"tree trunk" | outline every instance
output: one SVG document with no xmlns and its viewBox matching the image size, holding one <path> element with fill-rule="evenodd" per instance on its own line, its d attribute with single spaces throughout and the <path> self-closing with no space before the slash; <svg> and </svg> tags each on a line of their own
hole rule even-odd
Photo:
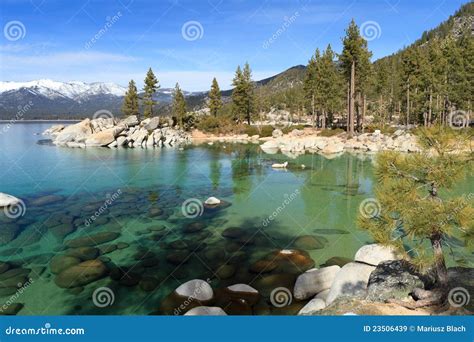
<svg viewBox="0 0 474 342">
<path fill-rule="evenodd" d="M 448 287 L 448 277 L 447 270 L 443 253 L 442 248 L 441 234 L 434 234 L 430 239 L 432 244 L 433 252 L 435 259 L 435 264 L 437 287 L 445 289 Z"/>
<path fill-rule="evenodd" d="M 431 125 L 432 117 L 432 91 L 430 87 L 429 103 L 428 120 L 428 127 L 432 126 Z"/>
<path fill-rule="evenodd" d="M 407 85 L 406 102 L 406 126 L 408 129 L 409 124 L 410 112 L 410 86 L 409 81 Z"/>
<path fill-rule="evenodd" d="M 367 102 L 366 100 L 366 96 L 364 93 L 363 100 L 362 112 L 361 123 L 361 131 L 364 132 L 364 123 L 366 111 L 366 106 Z"/>
<path fill-rule="evenodd" d="M 311 102 L 312 109 L 312 112 L 313 122 L 316 127 L 315 109 L 315 96 L 313 92 Z"/>
<path fill-rule="evenodd" d="M 354 103 L 355 97 L 354 99 L 355 93 L 355 61 L 353 61 L 351 67 L 350 88 L 349 104 L 348 127 L 348 133 L 351 138 L 354 134 Z"/>
<path fill-rule="evenodd" d="M 326 111 L 324 110 L 323 109 L 322 113 L 321 128 L 324 129 L 326 128 Z"/>
</svg>

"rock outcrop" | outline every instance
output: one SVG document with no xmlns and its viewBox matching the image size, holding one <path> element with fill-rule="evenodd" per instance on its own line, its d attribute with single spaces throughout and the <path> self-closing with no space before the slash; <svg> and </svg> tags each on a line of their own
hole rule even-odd
<svg viewBox="0 0 474 342">
<path fill-rule="evenodd" d="M 172 127 L 172 123 L 166 118 L 156 117 L 140 121 L 137 116 L 130 116 L 121 120 L 117 120 L 113 118 L 100 118 L 92 120 L 86 119 L 78 123 L 67 126 L 60 125 L 56 125 L 46 130 L 43 134 L 51 136 L 54 144 L 61 146 L 86 148 L 84 147 L 126 147 L 135 148 L 140 147 L 145 148 L 174 146 L 178 146 L 190 143 L 191 139 L 189 134 L 181 130 Z"/>
</svg>

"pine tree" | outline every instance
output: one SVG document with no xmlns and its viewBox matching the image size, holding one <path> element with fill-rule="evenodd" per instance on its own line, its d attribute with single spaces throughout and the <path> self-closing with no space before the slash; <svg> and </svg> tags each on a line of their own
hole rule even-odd
<svg viewBox="0 0 474 342">
<path fill-rule="evenodd" d="M 160 88 L 158 81 L 151 68 L 149 68 L 146 77 L 144 81 L 144 93 L 143 97 L 144 109 L 144 117 L 149 118 L 153 116 L 153 108 L 158 102 L 153 100 L 153 95 L 155 94 L 156 90 Z"/>
<path fill-rule="evenodd" d="M 320 96 L 319 99 L 321 103 L 321 126 L 324 130 L 328 123 L 332 121 L 332 115 L 340 109 L 341 105 L 341 99 L 344 95 L 341 91 L 343 88 L 343 84 L 340 73 L 334 60 L 335 58 L 335 54 L 329 44 L 319 60 L 319 65 L 318 69 L 320 74 L 317 78 L 317 89 L 319 89 Z"/>
<path fill-rule="evenodd" d="M 244 66 L 243 73 L 242 72 L 243 80 L 243 86 L 245 91 L 244 112 L 244 117 L 247 121 L 248 125 L 251 125 L 252 116 L 254 112 L 254 104 L 255 98 L 254 87 L 251 70 L 247 61 Z"/>
<path fill-rule="evenodd" d="M 173 115 L 180 129 L 184 129 L 185 119 L 187 110 L 186 109 L 186 102 L 183 94 L 180 88 L 178 83 L 176 83 L 176 84 L 173 95 L 173 103 L 172 107 Z"/>
<path fill-rule="evenodd" d="M 128 89 L 126 93 L 123 101 L 122 110 L 123 113 L 128 116 L 133 115 L 139 115 L 139 106 L 137 88 L 135 83 L 134 80 L 130 80 L 128 87 Z"/>
<path fill-rule="evenodd" d="M 413 307 L 431 305 L 444 301 L 449 290 L 447 272 L 443 250 L 443 246 L 447 238 L 459 232 L 464 235 L 467 242 L 472 242 L 474 231 L 474 217 L 473 198 L 468 196 L 452 197 L 449 191 L 467 172 L 472 171 L 472 155 L 467 154 L 453 153 L 457 149 L 468 144 L 467 138 L 447 127 L 436 126 L 420 129 L 419 142 L 422 148 L 422 153 L 409 155 L 393 152 L 385 152 L 378 155 L 375 172 L 377 180 L 377 185 L 375 190 L 379 212 L 376 216 L 361 215 L 358 220 L 359 227 L 367 230 L 378 243 L 394 247 L 416 266 L 423 270 L 429 269 L 434 273 L 436 280 L 435 288 L 431 293 L 421 289 L 414 291 L 414 296 L 425 299 L 416 302 Z"/>
<path fill-rule="evenodd" d="M 311 58 L 308 63 L 305 76 L 304 83 L 305 102 L 310 110 L 310 114 L 312 115 L 314 125 L 318 126 L 317 112 L 318 110 L 318 104 L 321 98 L 320 89 L 318 81 L 318 77 L 320 77 L 320 70 L 318 70 L 320 63 L 319 63 L 321 56 L 319 49 L 316 49 L 315 54 Z"/>
<path fill-rule="evenodd" d="M 209 93 L 209 104 L 210 114 L 216 117 L 219 111 L 222 107 L 222 102 L 220 89 L 217 81 L 216 78 L 213 78 L 210 92 Z"/>
<path fill-rule="evenodd" d="M 248 63 L 246 63 L 243 70 L 238 66 L 235 76 L 233 80 L 233 84 L 234 88 L 232 94 L 232 111 L 234 119 L 235 120 L 240 123 L 246 120 L 249 125 L 250 123 L 255 109 L 254 102 L 254 87 L 252 79 L 250 67 Z"/>
<path fill-rule="evenodd" d="M 361 103 L 365 91 L 367 86 L 369 76 L 371 72 L 371 66 L 370 59 L 372 54 L 367 47 L 367 42 L 360 34 L 358 26 L 355 23 L 353 19 L 346 30 L 346 35 L 343 39 L 343 50 L 340 58 L 345 75 L 349 85 L 349 108 L 347 130 L 351 136 L 354 132 L 354 121 L 355 113 L 356 91 L 358 96 L 357 107 L 357 111 L 359 114 L 361 109 L 360 107 L 364 107 Z M 360 113 L 357 120 L 359 127 L 361 120 Z"/>
</svg>

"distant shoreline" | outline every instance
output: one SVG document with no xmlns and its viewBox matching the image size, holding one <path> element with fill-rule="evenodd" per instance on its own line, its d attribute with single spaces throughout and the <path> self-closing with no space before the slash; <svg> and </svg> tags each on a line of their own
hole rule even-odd
<svg viewBox="0 0 474 342">
<path fill-rule="evenodd" d="M 56 119 L 58 120 L 50 119 L 44 119 L 26 120 L 10 120 L 0 119 L 0 123 L 7 122 L 5 123 L 10 123 L 13 121 L 15 121 L 13 123 L 26 123 L 45 122 L 81 122 L 81 120 L 75 119 Z"/>
</svg>

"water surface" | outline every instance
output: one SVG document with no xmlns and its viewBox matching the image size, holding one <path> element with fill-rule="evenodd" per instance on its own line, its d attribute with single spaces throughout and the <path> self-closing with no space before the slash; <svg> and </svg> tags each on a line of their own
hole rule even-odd
<svg viewBox="0 0 474 342">
<path fill-rule="evenodd" d="M 45 137 L 38 135 L 52 123 L 23 123 L 4 129 L 0 123 L 0 180 L 0 190 L 25 200 L 25 215 L 14 221 L 2 218 L 0 260 L 19 268 L 29 269 L 32 282 L 15 301 L 25 304 L 19 314 L 135 314 L 168 313 L 164 299 L 181 283 L 195 278 L 208 279 L 215 290 L 236 283 L 248 283 L 267 295 L 272 286 L 282 284 L 311 265 L 306 263 L 257 272 L 251 270 L 255 263 L 282 249 L 299 249 L 317 268 L 333 257 L 352 258 L 359 247 L 372 241 L 368 235 L 356 227 L 355 221 L 361 201 L 373 197 L 373 169 L 371 156 L 346 154 L 330 160 L 315 154 L 306 154 L 293 159 L 281 154 L 270 155 L 262 153 L 255 144 L 222 144 L 156 149 L 71 149 L 36 143 Z M 56 275 L 51 273 L 50 261 L 53 256 L 69 254 L 68 240 L 105 232 L 119 233 L 118 238 L 98 245 L 110 275 L 87 285 L 70 289 L 59 288 L 55 282 Z M 449 265 L 472 265 L 472 255 L 465 250 L 461 241 L 455 239 L 450 242 Z M 115 299 L 113 305 L 98 309 L 91 299 L 94 290 L 103 286 L 112 289 Z M 210 196 L 216 196 L 227 203 L 221 208 L 205 209 L 200 213 L 199 201 L 203 201 Z M 471 177 L 456 188 L 454 193 L 474 192 L 474 182 Z M 249 313 L 275 314 L 266 296 L 261 302 L 260 309 Z M 198 215 L 183 214 L 183 202 L 197 205 Z M 288 170 L 271 169 L 272 163 L 290 161 Z M 121 247 L 105 254 L 111 245 Z M 3 295 L 2 300 L 7 301 L 11 295 Z"/>
</svg>

